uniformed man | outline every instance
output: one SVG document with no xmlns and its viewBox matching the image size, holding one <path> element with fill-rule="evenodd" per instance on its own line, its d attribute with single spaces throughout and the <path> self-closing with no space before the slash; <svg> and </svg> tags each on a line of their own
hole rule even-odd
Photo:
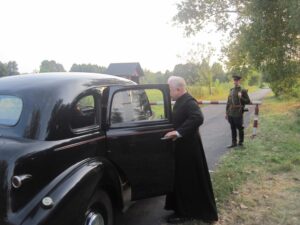
<svg viewBox="0 0 300 225">
<path fill-rule="evenodd" d="M 243 147 L 244 137 L 243 115 L 245 108 L 245 104 L 249 104 L 251 102 L 248 95 L 247 90 L 242 88 L 240 84 L 241 80 L 241 77 L 237 75 L 234 75 L 233 78 L 234 83 L 234 87 L 230 90 L 226 107 L 226 118 L 230 124 L 231 127 L 232 141 L 231 145 L 227 146 L 229 148 L 237 147 L 238 146 Z M 239 133 L 239 142 L 237 142 L 237 129 Z"/>
</svg>

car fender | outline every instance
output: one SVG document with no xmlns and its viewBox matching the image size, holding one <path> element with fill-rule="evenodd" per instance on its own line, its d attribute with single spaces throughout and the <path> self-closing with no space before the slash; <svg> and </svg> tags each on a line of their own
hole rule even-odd
<svg viewBox="0 0 300 225">
<path fill-rule="evenodd" d="M 24 219 L 16 224 L 29 225 L 45 224 L 49 225 L 70 224 L 83 224 L 81 222 L 84 218 L 84 213 L 91 197 L 99 187 L 101 184 L 105 170 L 105 167 L 111 166 L 105 159 L 93 158 L 89 158 L 74 165 L 66 170 L 56 178 L 35 197 L 26 207 L 22 209 L 23 216 L 20 217 Z"/>
</svg>

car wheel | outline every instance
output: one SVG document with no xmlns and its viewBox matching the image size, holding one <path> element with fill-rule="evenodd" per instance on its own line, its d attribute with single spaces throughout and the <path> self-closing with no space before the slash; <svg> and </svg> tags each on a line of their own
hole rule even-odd
<svg viewBox="0 0 300 225">
<path fill-rule="evenodd" d="M 85 215 L 85 220 L 84 225 L 113 225 L 113 210 L 111 201 L 108 195 L 103 191 L 97 191 L 97 193 L 92 197 Z"/>
</svg>

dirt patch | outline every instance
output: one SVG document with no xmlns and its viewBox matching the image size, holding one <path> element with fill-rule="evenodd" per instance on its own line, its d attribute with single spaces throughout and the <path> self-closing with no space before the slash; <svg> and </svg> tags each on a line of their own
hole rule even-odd
<svg viewBox="0 0 300 225">
<path fill-rule="evenodd" d="M 276 224 L 291 225 L 300 225 L 300 219 L 300 175 L 294 172 L 294 173 L 275 175 L 271 175 L 271 174 L 258 177 L 255 181 L 250 181 L 244 184 L 240 191 L 233 192 L 231 198 L 221 207 L 222 209 L 220 213 L 220 221 L 215 225 L 272 225 Z"/>
</svg>

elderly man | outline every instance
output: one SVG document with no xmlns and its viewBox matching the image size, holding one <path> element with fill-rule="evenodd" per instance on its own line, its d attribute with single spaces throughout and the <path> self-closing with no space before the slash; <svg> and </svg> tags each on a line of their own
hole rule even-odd
<svg viewBox="0 0 300 225">
<path fill-rule="evenodd" d="M 175 142 L 175 180 L 173 192 L 167 195 L 166 200 L 165 209 L 175 211 L 174 215 L 168 218 L 167 222 L 175 224 L 184 222 L 193 219 L 199 219 L 207 221 L 214 221 L 218 220 L 217 211 L 211 182 L 207 164 L 199 132 L 199 127 L 203 122 L 203 115 L 196 101 L 186 90 L 186 84 L 183 78 L 174 76 L 171 76 L 168 80 L 171 98 L 176 101 L 176 102 L 173 108 L 173 122 L 175 130 L 170 132 L 165 135 L 166 138 L 172 138 Z"/>
</svg>

